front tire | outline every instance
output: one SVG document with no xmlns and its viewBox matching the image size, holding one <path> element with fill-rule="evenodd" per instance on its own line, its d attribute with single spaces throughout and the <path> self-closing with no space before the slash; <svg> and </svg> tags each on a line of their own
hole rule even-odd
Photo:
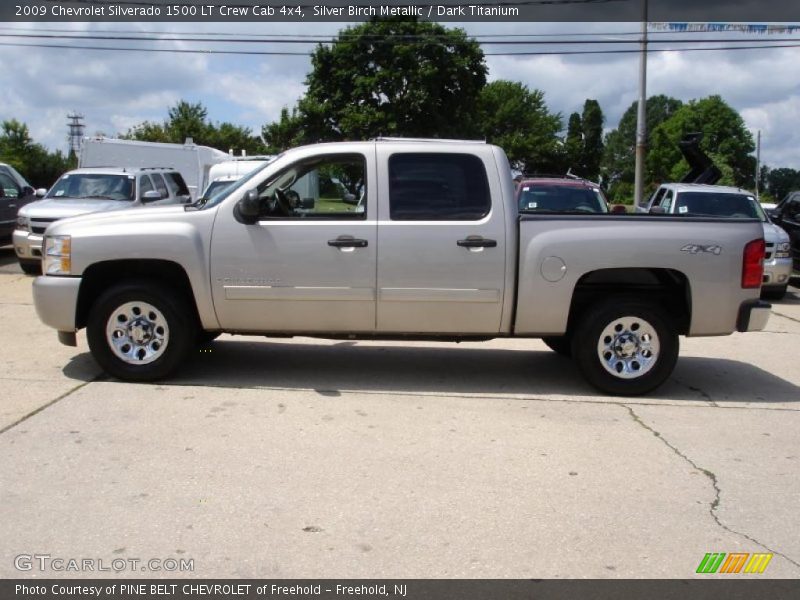
<svg viewBox="0 0 800 600">
<path fill-rule="evenodd" d="M 197 327 L 188 303 L 176 292 L 155 282 L 140 281 L 117 285 L 104 293 L 95 303 L 90 311 L 87 326 L 87 338 L 92 355 L 105 372 L 117 378 L 128 381 L 145 382 L 161 379 L 175 371 L 193 347 L 196 339 Z"/>
<path fill-rule="evenodd" d="M 634 396 L 645 394 L 660 386 L 671 374 L 677 361 L 679 346 L 678 333 L 657 305 L 629 299 L 604 302 L 587 314 L 581 321 L 573 338 L 572 353 L 580 370 L 589 383 L 598 389 L 611 395 Z"/>
</svg>

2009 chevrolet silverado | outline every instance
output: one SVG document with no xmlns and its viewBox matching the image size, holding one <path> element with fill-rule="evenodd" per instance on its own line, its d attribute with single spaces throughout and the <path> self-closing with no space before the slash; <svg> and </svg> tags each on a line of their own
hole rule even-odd
<svg viewBox="0 0 800 600">
<path fill-rule="evenodd" d="M 53 224 L 46 230 L 42 275 L 33 282 L 35 306 L 42 321 L 58 331 L 61 342 L 75 345 L 75 332 L 85 326 L 92 354 L 105 371 L 121 379 L 146 382 L 170 375 L 195 346 L 221 332 L 284 336 L 296 334 L 331 338 L 469 340 L 503 337 L 542 337 L 555 350 L 573 356 L 588 382 L 611 394 L 638 395 L 654 389 L 669 376 L 677 360 L 679 335 L 708 336 L 764 329 L 770 306 L 759 300 L 764 246 L 762 224 L 756 219 L 723 219 L 638 215 L 590 214 L 577 203 L 568 214 L 518 211 L 507 157 L 499 147 L 473 141 L 387 140 L 312 145 L 291 150 L 222 193 L 194 205 L 122 211 L 71 218 Z"/>
</svg>

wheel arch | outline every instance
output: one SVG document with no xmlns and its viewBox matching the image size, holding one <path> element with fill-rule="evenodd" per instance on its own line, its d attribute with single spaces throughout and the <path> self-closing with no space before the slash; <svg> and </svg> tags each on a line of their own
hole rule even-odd
<svg viewBox="0 0 800 600">
<path fill-rule="evenodd" d="M 684 335 L 689 332 L 692 313 L 691 287 L 687 276 L 678 270 L 662 268 L 610 268 L 591 271 L 581 276 L 574 288 L 568 316 L 567 332 L 572 331 L 583 314 L 597 303 L 616 296 L 639 299 L 662 308 L 666 316 L 679 334 Z"/>
<path fill-rule="evenodd" d="M 90 311 L 96 300 L 107 290 L 116 285 L 135 280 L 152 282 L 157 285 L 162 285 L 179 293 L 191 308 L 196 322 L 200 322 L 194 291 L 188 275 L 182 266 L 172 261 L 156 259 L 122 259 L 95 263 L 86 268 L 82 275 L 76 311 L 76 326 L 81 329 L 87 325 Z"/>
</svg>

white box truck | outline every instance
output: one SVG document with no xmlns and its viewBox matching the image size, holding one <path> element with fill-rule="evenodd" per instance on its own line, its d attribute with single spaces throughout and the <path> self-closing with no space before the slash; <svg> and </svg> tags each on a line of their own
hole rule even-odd
<svg viewBox="0 0 800 600">
<path fill-rule="evenodd" d="M 147 142 L 100 137 L 90 137 L 83 140 L 79 160 L 79 167 L 160 167 L 176 169 L 182 174 L 194 201 L 210 182 L 209 172 L 213 165 L 231 159 L 228 154 L 210 147 L 194 144 L 190 137 L 182 144 Z"/>
</svg>

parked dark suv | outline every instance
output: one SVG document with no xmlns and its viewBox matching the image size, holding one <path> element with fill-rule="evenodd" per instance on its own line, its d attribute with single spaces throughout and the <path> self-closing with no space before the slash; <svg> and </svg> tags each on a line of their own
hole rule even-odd
<svg viewBox="0 0 800 600">
<path fill-rule="evenodd" d="M 19 208 L 37 199 L 45 194 L 46 190 L 35 191 L 19 173 L 12 166 L 0 162 L 0 244 L 7 243 L 11 238 L 15 225 Z"/>
<path fill-rule="evenodd" d="M 767 211 L 773 222 L 784 229 L 789 234 L 791 246 L 791 252 L 793 260 L 793 269 L 796 274 L 800 275 L 800 191 L 792 191 L 774 208 Z"/>
</svg>

